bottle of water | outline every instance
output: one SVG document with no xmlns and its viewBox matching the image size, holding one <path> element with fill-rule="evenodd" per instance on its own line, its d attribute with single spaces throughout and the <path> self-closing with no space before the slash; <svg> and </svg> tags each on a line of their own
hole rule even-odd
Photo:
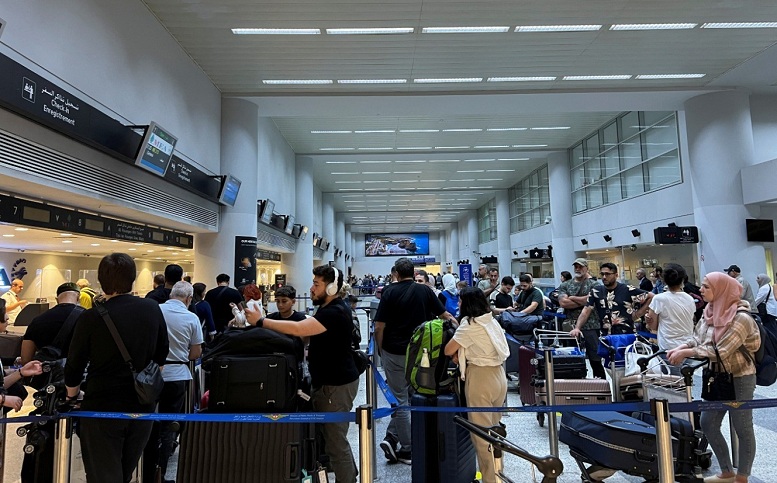
<svg viewBox="0 0 777 483">
<path fill-rule="evenodd" d="M 430 366 L 430 361 L 428 352 L 427 348 L 423 348 L 422 359 L 421 357 L 420 367 L 425 368 L 429 368 Z"/>
</svg>

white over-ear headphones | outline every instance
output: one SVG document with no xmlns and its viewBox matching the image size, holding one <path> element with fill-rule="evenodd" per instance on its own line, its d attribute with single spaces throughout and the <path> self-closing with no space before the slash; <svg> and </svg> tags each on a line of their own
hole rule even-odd
<svg viewBox="0 0 777 483">
<path fill-rule="evenodd" d="M 327 295 L 332 296 L 336 295 L 339 291 L 338 286 L 339 271 L 334 267 L 332 267 L 334 271 L 334 281 L 328 284 L 325 289 Z"/>
</svg>

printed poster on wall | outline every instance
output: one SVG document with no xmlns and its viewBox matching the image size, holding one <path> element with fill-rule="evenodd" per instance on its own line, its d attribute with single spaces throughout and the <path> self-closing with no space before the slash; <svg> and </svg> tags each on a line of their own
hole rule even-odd
<svg viewBox="0 0 777 483">
<path fill-rule="evenodd" d="M 473 286 L 473 281 L 472 264 L 460 264 L 459 267 L 459 280 L 467 282 L 467 286 Z"/>
<path fill-rule="evenodd" d="M 256 283 L 257 276 L 255 260 L 255 255 L 257 244 L 257 237 L 252 237 L 235 236 L 235 261 L 234 286 L 238 287 L 242 285 L 252 284 Z"/>
</svg>

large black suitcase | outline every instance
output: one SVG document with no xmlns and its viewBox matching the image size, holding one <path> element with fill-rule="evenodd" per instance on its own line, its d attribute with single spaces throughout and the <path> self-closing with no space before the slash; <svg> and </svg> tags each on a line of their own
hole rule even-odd
<svg viewBox="0 0 777 483">
<path fill-rule="evenodd" d="M 455 412 L 411 412 L 412 475 L 412 483 L 470 483 L 475 479 L 476 469 L 476 453 L 468 431 L 454 422 Z M 414 394 L 411 398 L 411 406 L 458 407 L 459 401 L 456 394 L 448 394 L 433 396 Z"/>
<path fill-rule="evenodd" d="M 589 412 L 567 412 L 563 413 L 558 440 L 568 445 L 570 452 L 576 459 L 606 467 L 649 479 L 658 477 L 658 461 L 655 428 L 644 421 L 613 411 L 593 411 Z M 678 454 L 678 440 L 672 437 L 673 454 Z"/>
<path fill-rule="evenodd" d="M 299 371 L 296 356 L 288 354 L 270 354 L 250 357 L 246 356 L 225 356 L 216 358 L 211 364 L 209 410 L 213 412 L 262 412 L 291 411 L 295 410 L 298 402 L 297 392 L 299 388 Z"/>
<path fill-rule="evenodd" d="M 575 348 L 571 351 L 555 350 L 553 354 L 554 372 L 555 379 L 584 379 L 587 375 L 586 356 Z M 544 353 L 541 348 L 536 350 L 537 370 L 537 378 L 541 379 L 545 379 L 545 370 Z"/>
<path fill-rule="evenodd" d="M 700 431 L 695 430 L 691 422 L 685 419 L 670 416 L 670 427 L 672 437 L 678 441 L 677 451 L 672 454 L 675 460 L 675 475 L 694 475 L 700 467 L 704 469 L 709 468 L 711 461 L 711 452 L 707 447 L 706 440 Z M 648 412 L 634 412 L 631 416 L 655 427 L 655 417 Z"/>
<path fill-rule="evenodd" d="M 232 483 L 284 483 L 301 481 L 303 468 L 310 473 L 316 469 L 314 426 L 309 423 L 216 423 L 190 422 L 185 425 L 181 438 L 177 474 L 177 483 L 211 483 L 215 482 Z"/>
</svg>

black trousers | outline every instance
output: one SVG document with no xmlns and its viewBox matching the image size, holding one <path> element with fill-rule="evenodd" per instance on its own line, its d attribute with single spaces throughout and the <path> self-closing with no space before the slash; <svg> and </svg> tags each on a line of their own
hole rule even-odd
<svg viewBox="0 0 777 483">
<path fill-rule="evenodd" d="M 123 482 L 128 483 L 136 466 L 150 435 L 153 421 L 116 420 L 84 418 L 79 421 L 80 427 L 80 438 L 87 483 Z"/>
<path fill-rule="evenodd" d="M 168 465 L 168 461 L 173 452 L 177 432 L 170 428 L 173 421 L 156 421 L 153 425 L 152 431 L 143 453 L 143 470 L 144 482 L 152 482 L 157 465 L 161 468 L 163 478 Z M 165 383 L 158 405 L 158 413 L 183 413 L 187 385 L 188 381 L 170 381 Z"/>
</svg>

